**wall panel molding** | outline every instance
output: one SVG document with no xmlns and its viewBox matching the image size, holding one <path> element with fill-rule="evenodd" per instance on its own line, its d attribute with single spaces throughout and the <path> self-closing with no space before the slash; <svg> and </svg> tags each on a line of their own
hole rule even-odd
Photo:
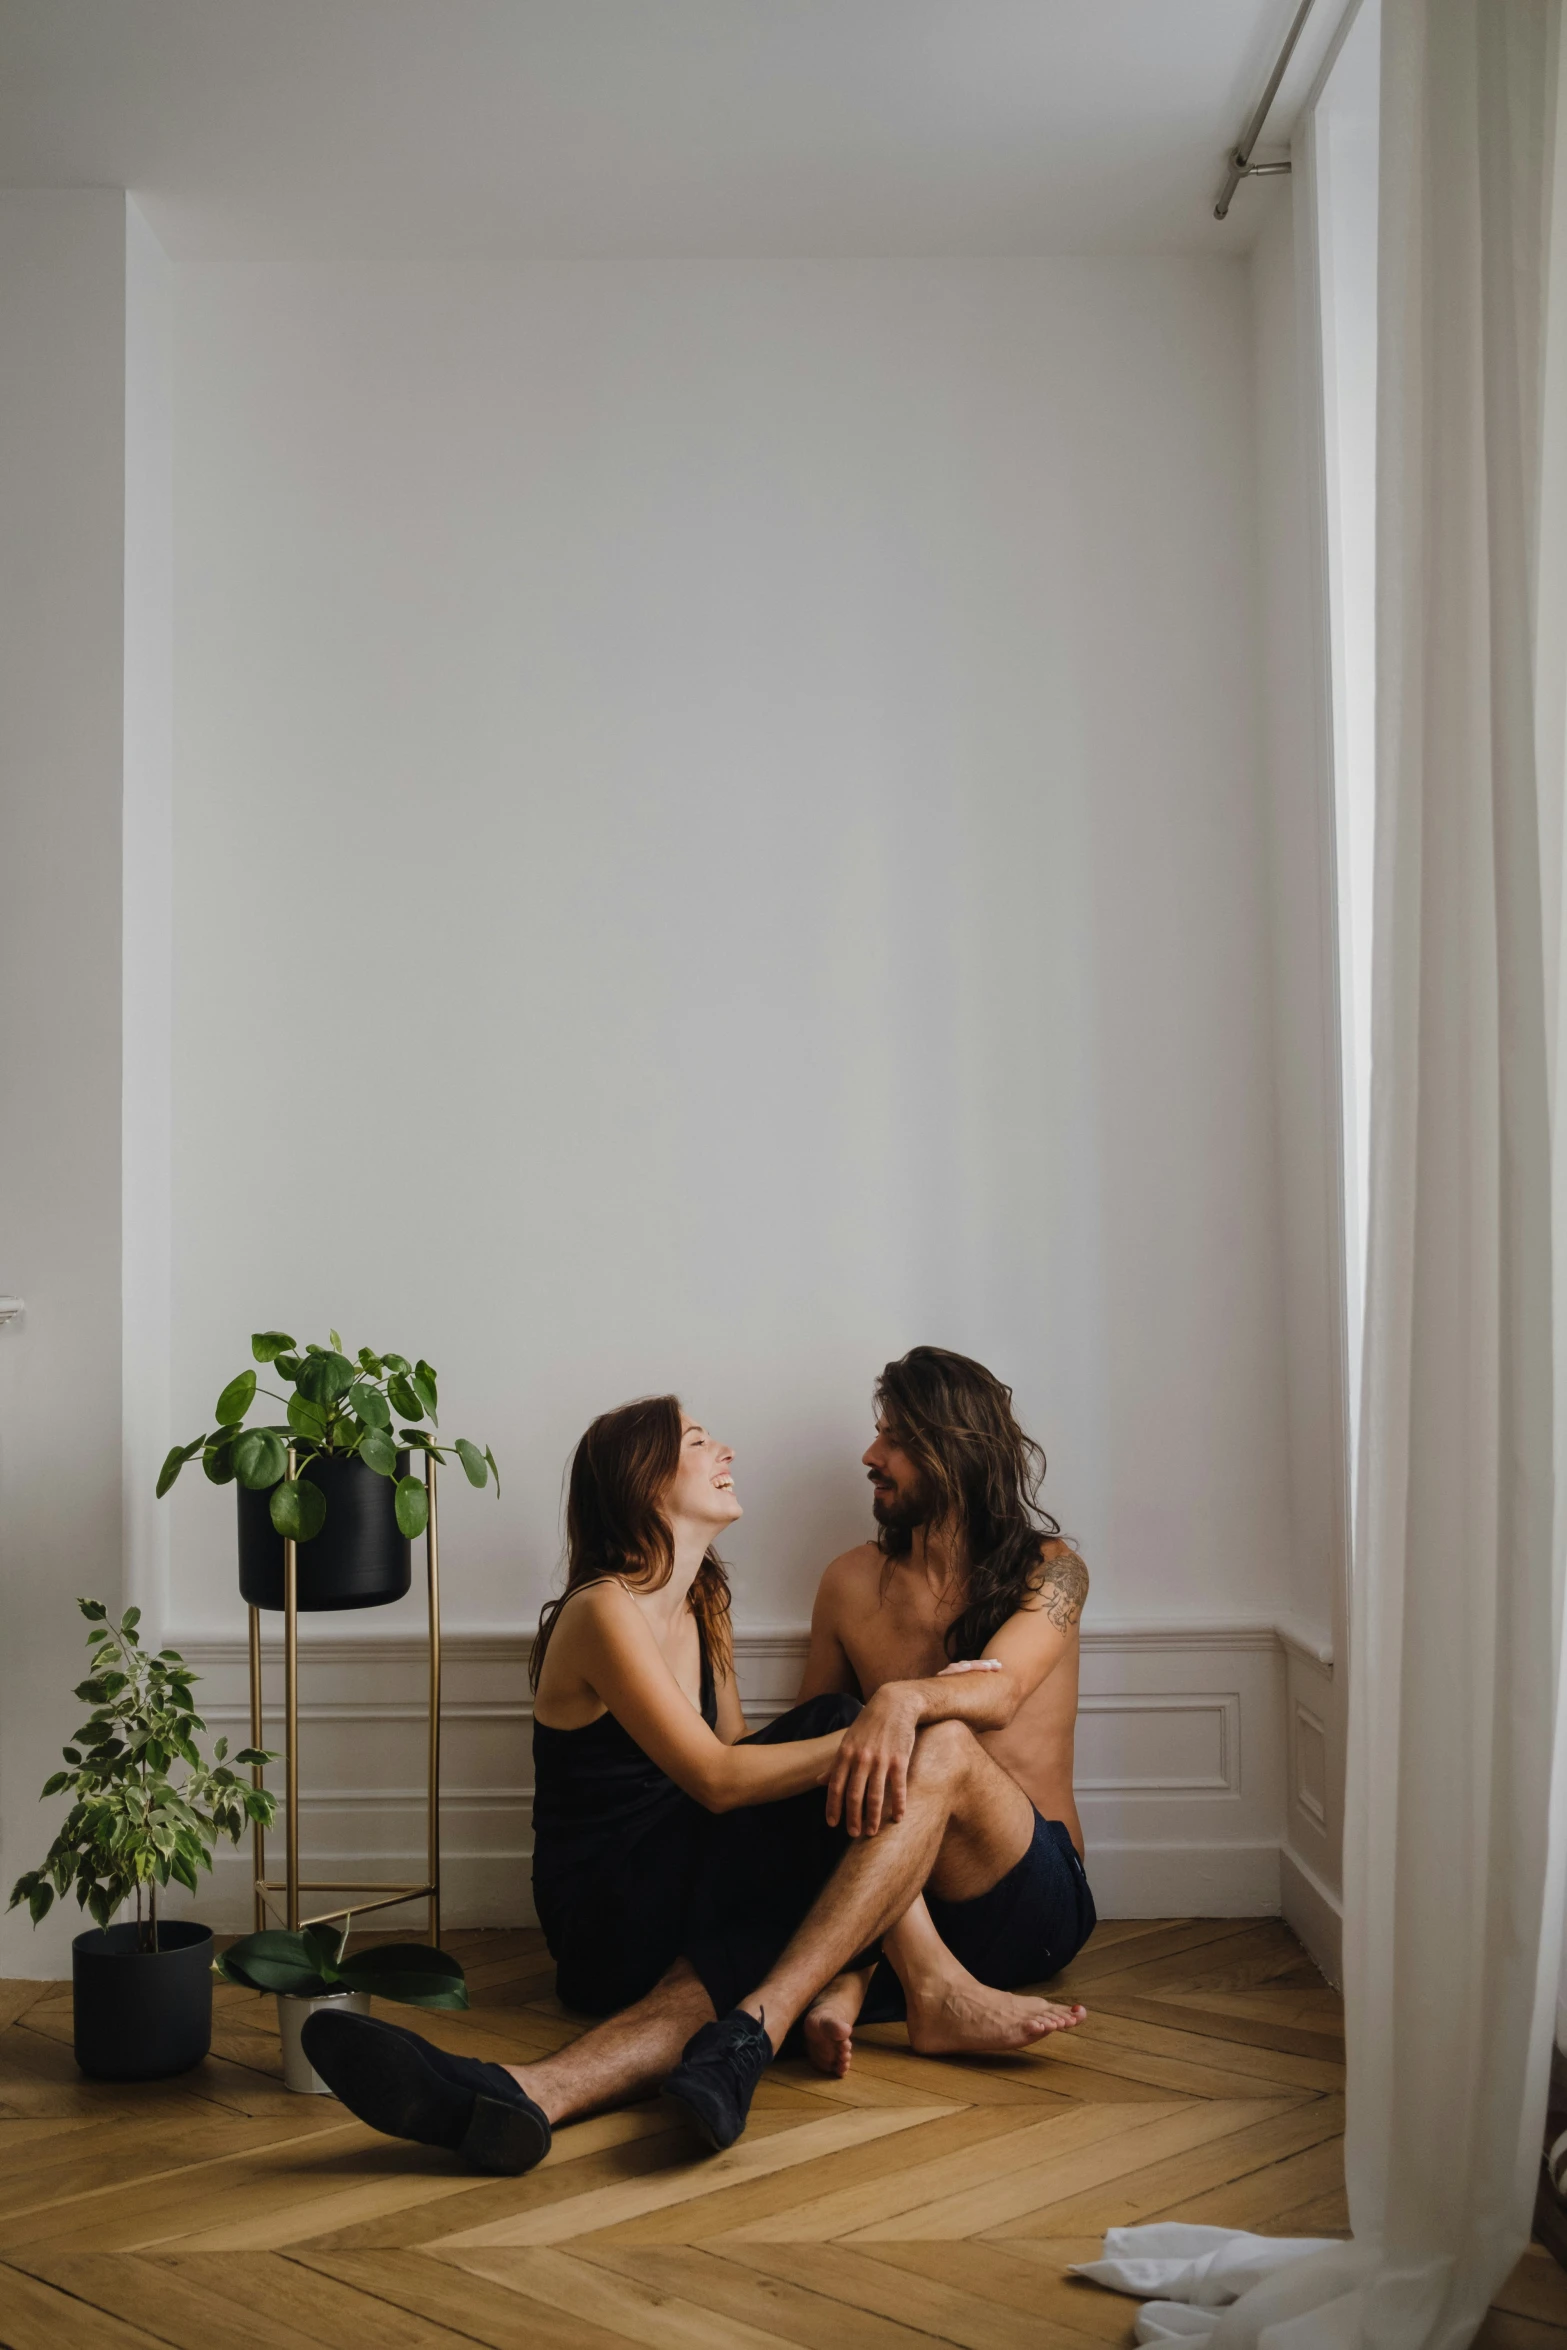
<svg viewBox="0 0 1567 2350">
<path fill-rule="evenodd" d="M 1272 1914 L 1281 1906 L 1279 1860 L 1287 1787 L 1295 1786 L 1294 1729 L 1287 1730 L 1285 1665 L 1294 1645 L 1271 1618 L 1218 1621 L 1098 1620 L 1083 1636 L 1077 1795 L 1101 1915 Z M 301 1840 L 313 1874 L 335 1869 L 374 1877 L 422 1865 L 424 1637 L 369 1629 L 347 1636 L 337 1622 L 328 1632 L 301 1624 Z M 514 1628 L 451 1632 L 443 1642 L 445 1916 L 452 1925 L 531 1923 L 531 1703 L 526 1675 L 531 1636 Z M 737 1627 L 736 1661 L 748 1720 L 758 1727 L 794 1702 L 809 1639 L 803 1626 Z M 202 1718 L 233 1741 L 248 1734 L 246 1641 L 170 1634 L 199 1675 Z M 248 1924 L 249 1851 L 223 1848 L 212 1883 L 190 1907 L 221 1928 Z M 263 1650 L 268 1743 L 281 1743 L 281 1641 L 270 1618 Z"/>
</svg>

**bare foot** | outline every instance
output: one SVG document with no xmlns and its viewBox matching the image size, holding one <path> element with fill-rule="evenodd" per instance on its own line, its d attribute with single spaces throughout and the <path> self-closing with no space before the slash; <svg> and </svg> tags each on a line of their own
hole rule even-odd
<svg viewBox="0 0 1567 2350">
<path fill-rule="evenodd" d="M 920 2054 L 997 2054 L 1015 2051 L 1049 2034 L 1076 2026 L 1088 2013 L 1083 2005 L 1061 2006 L 1035 1995 L 1007 1993 L 986 1987 L 964 1973 L 932 1986 L 929 1995 L 908 2001 L 908 2029 L 911 2047 Z"/>
<path fill-rule="evenodd" d="M 863 1984 L 858 1976 L 841 1976 L 827 1986 L 804 2016 L 801 2032 L 809 2062 L 820 2072 L 831 2077 L 846 2077 L 852 2062 L 852 2033 L 863 1997 Z"/>
</svg>

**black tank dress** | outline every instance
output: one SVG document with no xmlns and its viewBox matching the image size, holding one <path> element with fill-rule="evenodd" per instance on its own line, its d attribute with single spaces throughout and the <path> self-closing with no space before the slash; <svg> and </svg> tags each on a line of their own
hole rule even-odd
<svg viewBox="0 0 1567 2350">
<path fill-rule="evenodd" d="M 570 1731 L 534 1722 L 534 1897 L 564 2005 L 589 2014 L 614 2014 L 646 1994 L 679 1957 L 686 1956 L 707 1989 L 717 2014 L 725 2014 L 761 1981 L 794 1932 L 846 1847 L 846 1831 L 826 1826 L 823 1790 L 719 1814 L 709 1813 L 653 1762 L 612 1714 Z M 858 1699 L 833 1694 L 810 1700 L 779 1717 L 745 1743 L 788 1743 L 844 1727 L 860 1709 Z M 717 1705 L 712 1660 L 701 1641 L 701 1717 L 716 1731 Z"/>
</svg>

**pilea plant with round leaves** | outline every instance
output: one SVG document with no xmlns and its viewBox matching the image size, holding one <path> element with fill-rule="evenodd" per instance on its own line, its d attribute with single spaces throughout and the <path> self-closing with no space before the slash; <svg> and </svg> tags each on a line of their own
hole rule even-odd
<svg viewBox="0 0 1567 2350">
<path fill-rule="evenodd" d="M 437 1440 L 438 1377 L 428 1362 L 362 1347 L 351 1360 L 336 1330 L 325 1348 L 274 1330 L 252 1336 L 252 1356 L 292 1391 L 286 1397 L 259 1385 L 257 1370 L 248 1367 L 223 1388 L 215 1407 L 216 1428 L 167 1454 L 156 1487 L 160 1498 L 170 1490 L 185 1465 L 199 1454 L 207 1478 L 219 1485 L 235 1481 L 254 1491 L 270 1490 L 269 1517 L 279 1535 L 304 1543 L 319 1533 L 328 1512 L 325 1494 L 303 1472 L 317 1457 L 357 1457 L 370 1471 L 394 1481 L 396 1525 L 411 1540 L 426 1531 L 429 1497 L 421 1479 L 397 1475 L 399 1450 L 417 1450 L 443 1461 L 454 1451 L 470 1483 L 481 1489 L 492 1476 L 499 1494 L 499 1476 L 492 1452 L 462 1437 L 445 1446 Z M 244 1425 L 258 1392 L 285 1406 L 285 1422 Z M 288 1447 L 295 1450 L 295 1474 L 288 1475 Z"/>
</svg>

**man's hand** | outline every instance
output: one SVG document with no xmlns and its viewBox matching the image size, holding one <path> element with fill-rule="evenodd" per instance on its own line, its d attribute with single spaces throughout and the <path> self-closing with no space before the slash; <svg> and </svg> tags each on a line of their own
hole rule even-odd
<svg viewBox="0 0 1567 2350">
<path fill-rule="evenodd" d="M 920 1719 L 920 1698 L 906 1685 L 887 1683 L 867 1702 L 853 1723 L 844 1731 L 826 1790 L 826 1821 L 833 1827 L 842 1819 L 851 1837 L 876 1834 L 882 1825 L 900 1821 L 905 1811 L 908 1767 Z"/>
</svg>

